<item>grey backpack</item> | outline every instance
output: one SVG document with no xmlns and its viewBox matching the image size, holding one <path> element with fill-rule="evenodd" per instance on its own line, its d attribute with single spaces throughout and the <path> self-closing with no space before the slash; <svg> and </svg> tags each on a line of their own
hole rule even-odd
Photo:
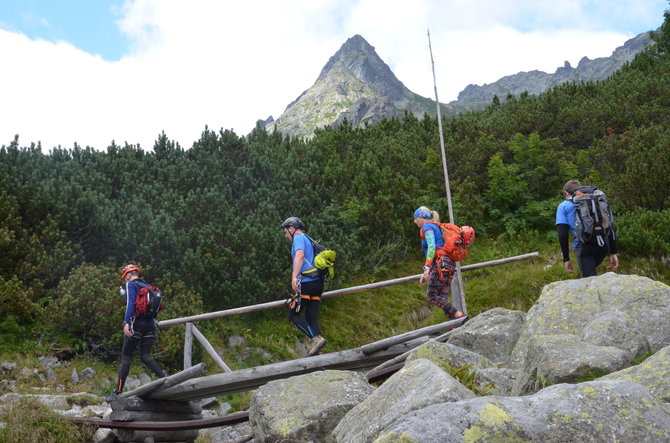
<svg viewBox="0 0 670 443">
<path fill-rule="evenodd" d="M 574 191 L 572 200 L 575 207 L 575 229 L 577 238 L 583 243 L 601 247 L 605 246 L 607 239 L 612 228 L 612 221 L 610 212 L 605 193 L 594 186 L 581 186 Z"/>
</svg>

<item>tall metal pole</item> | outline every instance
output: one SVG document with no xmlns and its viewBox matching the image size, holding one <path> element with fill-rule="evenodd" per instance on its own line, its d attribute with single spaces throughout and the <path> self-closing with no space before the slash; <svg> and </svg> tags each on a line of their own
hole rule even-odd
<svg viewBox="0 0 670 443">
<path fill-rule="evenodd" d="M 427 32 L 434 84 L 435 100 L 436 102 L 440 144 L 447 200 L 448 204 L 449 218 L 450 223 L 454 223 L 454 219 L 450 187 L 444 142 L 441 114 L 440 104 L 438 96 L 434 63 L 429 28 Z M 467 315 L 464 293 L 464 288 L 462 278 L 460 262 L 456 262 L 456 273 L 455 278 L 452 282 L 452 301 L 457 306 L 455 307 Z"/>
</svg>

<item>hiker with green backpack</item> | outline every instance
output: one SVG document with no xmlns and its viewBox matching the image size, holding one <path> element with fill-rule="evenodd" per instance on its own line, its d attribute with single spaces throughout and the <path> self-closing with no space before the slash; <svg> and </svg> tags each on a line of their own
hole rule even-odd
<svg viewBox="0 0 670 443">
<path fill-rule="evenodd" d="M 467 255 L 468 249 L 475 237 L 474 228 L 467 226 L 459 227 L 450 223 L 440 223 L 439 214 L 422 205 L 414 213 L 414 223 L 420 228 L 421 243 L 425 258 L 423 272 L 418 283 L 422 285 L 427 282 L 428 286 L 426 297 L 429 302 L 441 308 L 449 319 L 455 319 L 464 317 L 463 313 L 455 308 L 449 301 L 448 295 L 451 287 L 452 279 L 456 269 L 455 261 L 464 260 Z"/>
<path fill-rule="evenodd" d="M 320 326 L 318 320 L 318 313 L 326 275 L 332 276 L 333 269 L 332 265 L 335 258 L 335 252 L 326 250 L 305 233 L 306 229 L 305 225 L 298 217 L 289 217 L 281 225 L 285 237 L 292 245 L 291 253 L 292 263 L 291 288 L 294 294 L 290 300 L 289 313 L 289 319 L 294 325 L 308 336 L 310 340 L 310 347 L 306 356 L 316 355 L 322 347 L 326 344 L 327 340 L 321 336 Z M 304 317 L 300 314 L 304 313 Z"/>
</svg>

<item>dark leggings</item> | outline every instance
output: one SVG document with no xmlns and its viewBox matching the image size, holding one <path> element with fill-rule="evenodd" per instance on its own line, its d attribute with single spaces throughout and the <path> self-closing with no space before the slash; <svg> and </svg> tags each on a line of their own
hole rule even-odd
<svg viewBox="0 0 670 443">
<path fill-rule="evenodd" d="M 165 377 L 165 374 L 151 355 L 151 350 L 156 340 L 156 328 L 154 320 L 142 317 L 135 320 L 132 325 L 132 337 L 124 337 L 124 339 L 121 356 L 121 364 L 119 370 L 119 377 L 116 391 L 121 393 L 129 372 L 132 357 L 139 344 L 140 356 L 142 363 L 159 377 Z"/>
<path fill-rule="evenodd" d="M 305 282 L 301 283 L 301 300 L 300 311 L 296 313 L 295 309 L 289 309 L 288 320 L 294 324 L 310 338 L 320 335 L 320 327 L 318 321 L 318 312 L 320 304 L 320 299 L 324 289 L 324 281 L 321 279 L 315 281 Z M 304 318 L 300 315 L 304 312 Z"/>
<path fill-rule="evenodd" d="M 450 289 L 452 280 L 455 270 L 455 263 L 446 256 L 443 256 L 433 262 L 429 272 L 429 279 L 426 297 L 429 302 L 441 308 L 449 319 L 456 318 L 457 309 L 449 302 L 448 296 Z"/>
<path fill-rule="evenodd" d="M 594 245 L 580 243 L 576 246 L 575 250 L 577 261 L 582 277 L 597 276 L 597 268 L 603 261 L 609 252 L 608 246 L 601 247 L 593 246 Z"/>
</svg>

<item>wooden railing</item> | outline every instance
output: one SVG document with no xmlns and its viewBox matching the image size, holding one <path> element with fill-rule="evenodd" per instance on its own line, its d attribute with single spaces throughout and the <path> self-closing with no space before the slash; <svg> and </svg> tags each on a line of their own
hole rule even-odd
<svg viewBox="0 0 670 443">
<path fill-rule="evenodd" d="M 269 302 L 190 316 L 159 321 L 158 327 L 165 327 L 186 324 L 184 354 L 184 370 L 192 366 L 192 346 L 194 338 L 198 341 L 219 366 L 226 372 L 231 372 L 231 370 L 216 352 L 213 347 L 193 323 L 198 322 L 282 307 L 286 304 L 284 300 Z M 372 290 L 419 280 L 422 274 L 409 276 L 373 283 L 324 292 L 322 299 Z M 470 271 L 539 257 L 538 251 L 527 254 L 462 266 L 461 271 Z M 461 308 L 465 308 L 463 299 Z"/>
</svg>

